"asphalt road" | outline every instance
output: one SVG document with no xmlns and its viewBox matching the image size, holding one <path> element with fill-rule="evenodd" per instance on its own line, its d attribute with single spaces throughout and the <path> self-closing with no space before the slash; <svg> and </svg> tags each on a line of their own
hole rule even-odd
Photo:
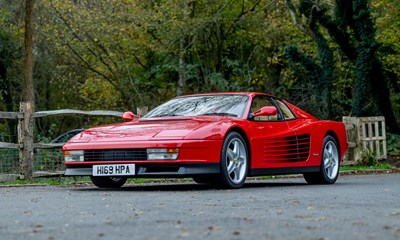
<svg viewBox="0 0 400 240">
<path fill-rule="evenodd" d="M 400 239 L 400 174 L 341 176 L 335 185 L 317 186 L 307 185 L 302 178 L 277 179 L 250 181 L 244 188 L 236 190 L 217 190 L 189 182 L 130 185 L 118 190 L 101 190 L 91 186 L 77 187 L 0 187 L 0 239 L 151 239 L 269 239 L 396 239 Z"/>
</svg>

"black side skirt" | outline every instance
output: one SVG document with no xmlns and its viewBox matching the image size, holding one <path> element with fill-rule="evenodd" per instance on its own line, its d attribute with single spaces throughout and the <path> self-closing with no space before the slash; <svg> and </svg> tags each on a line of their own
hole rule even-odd
<svg viewBox="0 0 400 240">
<path fill-rule="evenodd" d="M 317 166 L 313 167 L 305 167 L 285 168 L 272 168 L 254 169 L 250 169 L 249 176 L 255 176 L 272 175 L 276 175 L 295 174 L 305 173 L 314 172 L 319 172 L 320 170 L 320 166 Z"/>
</svg>

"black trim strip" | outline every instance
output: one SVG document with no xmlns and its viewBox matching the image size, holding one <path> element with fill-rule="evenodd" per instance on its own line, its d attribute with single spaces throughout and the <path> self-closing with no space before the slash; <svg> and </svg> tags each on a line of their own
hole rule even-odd
<svg viewBox="0 0 400 240">
<path fill-rule="evenodd" d="M 271 168 L 255 169 L 251 169 L 249 173 L 249 176 L 255 176 L 274 175 L 294 174 L 313 172 L 319 172 L 320 170 L 320 166 L 314 166 L 312 167 L 304 167 L 284 168 Z"/>
<path fill-rule="evenodd" d="M 202 174 L 218 174 L 220 171 L 219 163 L 209 163 L 205 164 L 136 164 L 136 175 L 128 176 L 132 178 L 136 178 L 155 177 L 153 178 L 162 177 L 185 177 Z M 88 176 L 92 175 L 92 168 L 93 164 L 85 164 L 83 165 L 71 165 L 67 166 L 65 174 L 67 176 Z"/>
</svg>

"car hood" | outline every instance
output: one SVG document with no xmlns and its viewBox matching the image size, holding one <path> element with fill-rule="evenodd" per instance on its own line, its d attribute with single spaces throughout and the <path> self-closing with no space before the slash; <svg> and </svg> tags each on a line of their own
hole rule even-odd
<svg viewBox="0 0 400 240">
<path fill-rule="evenodd" d="M 205 117 L 175 118 L 166 118 L 142 119 L 124 123 L 106 125 L 88 129 L 71 138 L 68 142 L 71 143 L 98 142 L 136 141 L 157 140 L 161 140 L 198 139 L 210 138 L 215 139 L 221 138 L 221 128 L 217 126 L 226 121 L 230 118 L 218 117 Z"/>
</svg>

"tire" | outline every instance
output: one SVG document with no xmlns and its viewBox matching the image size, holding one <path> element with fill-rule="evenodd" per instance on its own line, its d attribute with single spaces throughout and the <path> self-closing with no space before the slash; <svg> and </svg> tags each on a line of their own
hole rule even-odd
<svg viewBox="0 0 400 240">
<path fill-rule="evenodd" d="M 247 147 L 245 142 L 243 138 L 239 133 L 235 132 L 229 132 L 225 138 L 222 148 L 220 162 L 220 174 L 218 175 L 217 182 L 218 185 L 224 188 L 238 188 L 242 187 L 246 179 L 248 171 L 249 165 L 249 157 Z"/>
<path fill-rule="evenodd" d="M 320 171 L 312 173 L 304 173 L 304 177 L 307 183 L 312 184 L 334 184 L 338 178 L 340 165 L 340 157 L 338 145 L 336 141 L 332 136 L 329 135 L 324 138 L 320 167 Z"/>
<path fill-rule="evenodd" d="M 218 177 L 214 174 L 207 174 L 203 175 L 199 175 L 195 176 L 192 177 L 193 181 L 199 184 L 209 184 L 213 185 L 216 184 L 216 177 Z"/>
<path fill-rule="evenodd" d="M 90 178 L 93 184 L 98 187 L 101 188 L 119 188 L 123 186 L 126 183 L 127 179 L 126 177 L 108 177 L 90 176 Z"/>
</svg>

